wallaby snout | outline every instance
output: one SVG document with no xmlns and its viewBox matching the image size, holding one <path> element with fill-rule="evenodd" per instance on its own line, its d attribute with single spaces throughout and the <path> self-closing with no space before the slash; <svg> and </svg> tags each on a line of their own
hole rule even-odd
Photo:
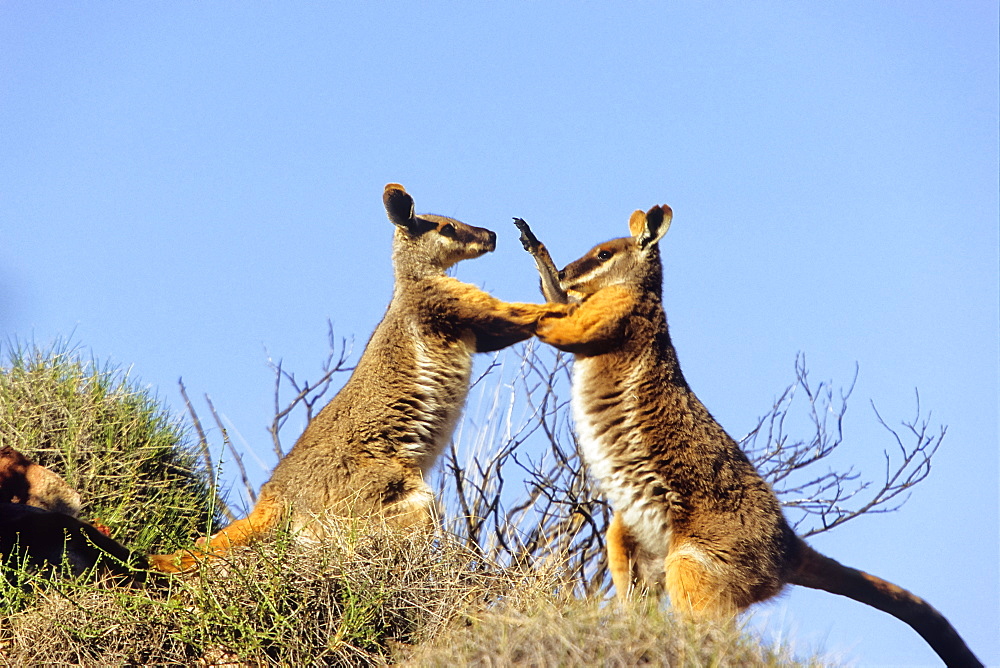
<svg viewBox="0 0 1000 668">
<path fill-rule="evenodd" d="M 488 241 L 486 245 L 486 252 L 491 252 L 495 251 L 496 247 L 496 241 L 497 237 L 495 232 L 489 229 L 485 230 L 488 234 Z"/>
<path fill-rule="evenodd" d="M 476 257 L 495 251 L 497 238 L 496 233 L 489 229 L 462 224 L 464 229 L 457 240 L 465 245 L 468 249 L 471 256 Z M 444 234 L 443 229 L 440 233 Z"/>
</svg>

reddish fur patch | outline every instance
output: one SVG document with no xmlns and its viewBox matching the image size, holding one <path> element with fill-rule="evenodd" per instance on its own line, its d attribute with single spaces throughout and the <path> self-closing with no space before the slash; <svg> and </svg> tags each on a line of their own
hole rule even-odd
<svg viewBox="0 0 1000 668">
<path fill-rule="evenodd" d="M 27 469 L 34 463 L 21 453 L 8 446 L 0 449 L 0 502 L 27 503 L 30 496 L 30 487 L 27 475 Z"/>
</svg>

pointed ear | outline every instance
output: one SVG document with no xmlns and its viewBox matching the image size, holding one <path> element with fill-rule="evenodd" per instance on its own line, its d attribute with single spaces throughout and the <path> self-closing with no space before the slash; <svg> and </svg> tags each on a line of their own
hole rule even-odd
<svg viewBox="0 0 1000 668">
<path fill-rule="evenodd" d="M 386 211 L 391 222 L 409 231 L 413 231 L 416 223 L 413 199 L 400 184 L 390 183 L 385 186 L 383 200 Z"/>
<path fill-rule="evenodd" d="M 646 225 L 646 214 L 640 210 L 636 210 L 631 215 L 629 221 L 629 231 L 633 237 L 638 237 L 644 229 Z"/>
<path fill-rule="evenodd" d="M 629 226 L 630 232 L 642 249 L 651 244 L 657 243 L 666 233 L 672 220 L 672 210 L 666 205 L 652 207 L 645 213 L 637 209 L 630 217 Z"/>
</svg>

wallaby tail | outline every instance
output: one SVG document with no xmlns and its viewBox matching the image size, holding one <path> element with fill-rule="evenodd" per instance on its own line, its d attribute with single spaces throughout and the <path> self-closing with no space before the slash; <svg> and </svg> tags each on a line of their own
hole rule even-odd
<svg viewBox="0 0 1000 668">
<path fill-rule="evenodd" d="M 195 569 L 201 560 L 226 554 L 232 546 L 247 544 L 276 526 L 283 516 L 286 506 L 275 494 L 268 492 L 266 483 L 255 506 L 247 517 L 233 522 L 209 538 L 202 538 L 197 541 L 197 547 L 192 550 L 180 550 L 171 554 L 146 555 L 151 570 L 163 573 L 186 573 Z"/>
<path fill-rule="evenodd" d="M 792 584 L 818 589 L 847 597 L 888 613 L 911 626 L 931 647 L 949 668 L 979 667 L 983 666 L 945 617 L 925 601 L 904 589 L 870 574 L 845 566 L 817 552 L 802 542 L 801 547 L 802 561 L 790 580 Z"/>
</svg>

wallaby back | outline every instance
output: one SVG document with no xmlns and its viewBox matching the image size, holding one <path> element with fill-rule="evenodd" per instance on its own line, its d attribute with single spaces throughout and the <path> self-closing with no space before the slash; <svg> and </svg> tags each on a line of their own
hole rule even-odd
<svg viewBox="0 0 1000 668">
<path fill-rule="evenodd" d="M 32 461 L 20 452 L 9 446 L 0 448 L 0 502 L 24 504 L 73 516 L 78 516 L 82 506 L 80 494 L 53 471 Z"/>
<path fill-rule="evenodd" d="M 607 535 L 609 565 L 618 596 L 627 600 L 635 587 L 668 592 L 672 605 L 683 611 L 726 617 L 773 596 L 789 583 L 835 591 L 893 614 L 913 627 L 950 666 L 980 665 L 955 631 L 937 611 L 907 591 L 817 554 L 795 535 L 785 519 L 777 497 L 736 443 L 722 428 L 688 386 L 670 338 L 662 301 L 662 266 L 658 244 L 672 220 L 669 206 L 634 212 L 628 222 L 631 236 L 604 242 L 557 272 L 526 225 L 521 220 L 522 242 L 542 269 L 542 283 L 547 299 L 576 301 L 575 311 L 564 317 L 545 317 L 539 323 L 536 336 L 555 347 L 574 353 L 572 409 L 582 455 L 615 510 Z M 558 292 L 546 287 L 546 276 L 558 276 Z"/>
<path fill-rule="evenodd" d="M 424 479 L 452 434 L 468 392 L 473 353 L 496 350 L 532 336 L 538 318 L 565 310 L 562 306 L 505 303 L 444 273 L 456 262 L 478 257 L 495 249 L 496 233 L 442 216 L 415 214 L 412 197 L 398 184 L 388 184 L 382 196 L 390 222 L 395 226 L 392 254 L 395 282 L 392 300 L 347 383 L 307 427 L 289 454 L 279 462 L 250 516 L 231 525 L 202 545 L 207 553 L 224 552 L 230 544 L 244 543 L 288 516 L 297 531 L 316 531 L 315 518 L 331 513 L 338 515 L 380 514 L 399 526 L 429 524 L 434 494 Z M 172 572 L 192 567 L 196 554 L 152 556 L 153 567 Z"/>
</svg>

